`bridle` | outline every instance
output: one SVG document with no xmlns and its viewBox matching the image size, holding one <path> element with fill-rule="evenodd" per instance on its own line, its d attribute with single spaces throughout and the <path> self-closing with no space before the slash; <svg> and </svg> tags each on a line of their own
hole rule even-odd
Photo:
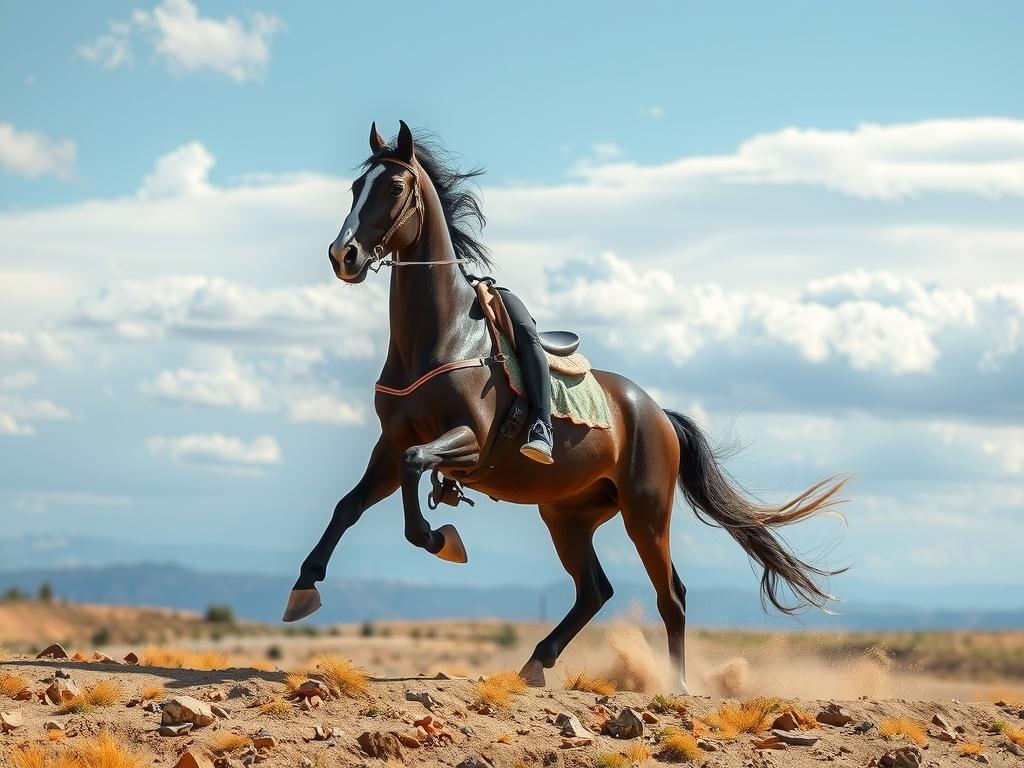
<svg viewBox="0 0 1024 768">
<path fill-rule="evenodd" d="M 412 190 L 407 196 L 395 220 L 374 249 L 367 268 L 377 273 L 383 266 L 392 267 L 422 265 L 432 266 L 450 264 L 458 264 L 469 260 L 464 258 L 459 258 L 431 261 L 400 261 L 389 256 L 388 244 L 391 239 L 412 216 L 417 216 L 417 233 L 413 243 L 421 237 L 425 216 L 425 209 L 420 188 L 419 169 L 414 165 L 395 158 L 381 158 L 378 162 L 390 162 L 403 167 L 409 171 L 413 177 Z"/>
</svg>

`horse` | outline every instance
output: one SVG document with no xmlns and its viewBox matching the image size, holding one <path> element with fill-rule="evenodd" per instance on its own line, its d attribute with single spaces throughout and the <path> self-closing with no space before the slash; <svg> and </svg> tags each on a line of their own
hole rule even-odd
<svg viewBox="0 0 1024 768">
<path fill-rule="evenodd" d="M 472 232 L 486 223 L 477 196 L 468 183 L 483 171 L 459 172 L 436 147 L 416 139 L 404 120 L 390 145 L 372 124 L 369 139 L 371 153 L 352 187 L 353 205 L 327 255 L 336 277 L 351 285 L 390 265 L 390 339 L 374 402 L 381 431 L 360 481 L 338 503 L 320 540 L 303 562 L 282 620 L 298 621 L 321 607 L 316 584 L 325 578 L 329 561 L 343 534 L 371 507 L 400 489 L 408 542 L 450 562 L 467 562 L 466 548 L 451 524 L 433 530 L 422 514 L 419 498 L 421 475 L 433 469 L 454 480 L 474 470 L 516 396 L 502 372 L 486 362 L 493 344 L 482 309 L 463 265 L 493 266 L 488 250 Z M 761 600 L 788 614 L 809 606 L 825 609 L 834 598 L 817 582 L 836 573 L 799 558 L 773 530 L 827 512 L 838 503 L 846 477 L 824 478 L 786 503 L 774 506 L 755 501 L 720 468 L 719 457 L 698 425 L 684 414 L 662 409 L 640 386 L 615 372 L 593 370 L 609 404 L 609 429 L 593 429 L 555 418 L 554 465 L 541 465 L 511 450 L 473 488 L 499 501 L 537 505 L 562 565 L 575 583 L 575 601 L 563 619 L 538 643 L 520 673 L 531 686 L 541 686 L 562 651 L 614 594 L 594 550 L 595 530 L 619 513 L 654 588 L 679 692 L 686 692 L 685 643 L 686 590 L 670 557 L 670 523 L 677 484 L 700 521 L 725 529 L 761 569 Z M 783 586 L 796 603 L 784 602 Z"/>
</svg>

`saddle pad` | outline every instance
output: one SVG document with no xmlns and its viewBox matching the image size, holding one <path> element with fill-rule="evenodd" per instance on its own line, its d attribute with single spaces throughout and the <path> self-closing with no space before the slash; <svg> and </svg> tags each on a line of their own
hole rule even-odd
<svg viewBox="0 0 1024 768">
<path fill-rule="evenodd" d="M 594 428 L 606 429 L 610 427 L 610 417 L 605 393 L 590 370 L 589 362 L 581 355 L 577 353 L 570 358 L 581 358 L 585 373 L 572 375 L 550 369 L 552 417 L 567 419 L 574 423 Z M 522 373 L 513 346 L 503 333 L 499 338 L 500 349 L 505 356 L 504 368 L 511 387 L 519 394 L 525 394 Z"/>
</svg>

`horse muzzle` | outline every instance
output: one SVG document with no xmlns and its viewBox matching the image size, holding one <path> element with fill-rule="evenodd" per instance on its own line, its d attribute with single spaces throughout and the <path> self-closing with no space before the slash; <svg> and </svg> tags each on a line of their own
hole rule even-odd
<svg viewBox="0 0 1024 768">
<path fill-rule="evenodd" d="M 369 258 L 361 253 L 357 244 L 350 240 L 345 246 L 336 242 L 329 247 L 328 252 L 329 259 L 335 274 L 340 279 L 349 283 L 358 283 L 365 279 Z"/>
</svg>

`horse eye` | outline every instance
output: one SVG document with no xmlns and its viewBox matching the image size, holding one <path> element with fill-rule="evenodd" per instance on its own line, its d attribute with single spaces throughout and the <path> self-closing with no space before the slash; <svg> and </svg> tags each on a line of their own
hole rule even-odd
<svg viewBox="0 0 1024 768">
<path fill-rule="evenodd" d="M 390 190 L 391 194 L 397 196 L 401 194 L 404 189 L 404 185 L 400 182 L 396 181 L 391 184 Z"/>
</svg>

